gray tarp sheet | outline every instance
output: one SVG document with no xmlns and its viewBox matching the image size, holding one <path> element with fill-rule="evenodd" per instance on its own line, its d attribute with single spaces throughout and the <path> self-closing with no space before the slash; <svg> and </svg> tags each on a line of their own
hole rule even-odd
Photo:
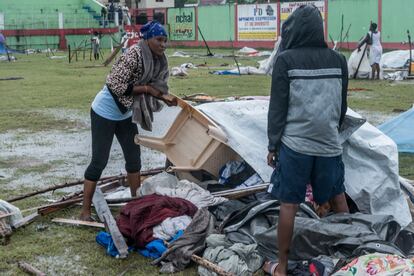
<svg viewBox="0 0 414 276">
<path fill-rule="evenodd" d="M 295 226 L 289 256 L 291 260 L 299 260 L 310 259 L 316 256 L 323 255 L 339 258 L 348 258 L 366 251 L 389 253 L 403 256 L 402 252 L 394 244 L 401 226 L 389 215 L 368 215 L 359 213 L 353 214 L 338 214 L 319 219 L 311 218 L 308 210 L 303 210 L 295 220 Z M 233 242 L 237 242 L 249 244 L 258 244 L 258 249 L 260 254 L 270 259 L 276 259 L 278 253 L 277 248 L 277 229 L 279 210 L 279 203 L 275 200 L 262 203 L 257 202 L 247 206 L 223 222 L 224 232 L 227 238 Z"/>
<path fill-rule="evenodd" d="M 345 166 L 345 184 L 348 194 L 356 203 L 361 212 L 369 214 L 382 215 L 391 215 L 403 228 L 411 222 L 411 217 L 407 203 L 400 188 L 398 170 L 398 154 L 396 145 L 393 141 L 376 128 L 368 123 L 365 123 L 351 135 L 352 131 L 344 130 L 342 134 L 345 141 L 344 145 L 343 159 Z M 196 107 L 219 124 L 228 137 L 228 145 L 240 155 L 260 176 L 266 182 L 270 180 L 272 169 L 268 166 L 266 161 L 268 140 L 267 139 L 267 123 L 268 101 L 260 100 L 252 100 L 250 101 L 220 102 L 204 104 Z M 348 122 L 353 117 L 361 118 L 358 114 L 348 109 Z"/>
</svg>

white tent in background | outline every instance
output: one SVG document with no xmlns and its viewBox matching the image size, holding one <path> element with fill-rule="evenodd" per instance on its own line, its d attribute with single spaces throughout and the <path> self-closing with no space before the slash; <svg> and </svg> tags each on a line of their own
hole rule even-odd
<svg viewBox="0 0 414 276">
<path fill-rule="evenodd" d="M 358 53 L 358 49 L 357 49 L 352 52 L 352 53 L 348 61 L 348 74 L 350 78 L 354 78 L 354 77 L 362 79 L 366 79 L 370 77 L 371 71 L 371 67 L 369 63 L 368 54 L 368 49 L 365 51 L 362 49 Z M 355 77 L 355 75 L 356 71 L 357 73 Z M 361 48 L 365 47 L 366 46 L 361 47 Z"/>
</svg>

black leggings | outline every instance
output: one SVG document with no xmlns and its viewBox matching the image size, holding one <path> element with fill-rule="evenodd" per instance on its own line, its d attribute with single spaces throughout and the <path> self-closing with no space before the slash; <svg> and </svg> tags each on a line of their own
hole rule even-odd
<svg viewBox="0 0 414 276">
<path fill-rule="evenodd" d="M 125 166 L 125 170 L 129 173 L 134 173 L 139 172 L 141 168 L 140 151 L 140 146 L 134 143 L 134 137 L 138 132 L 136 124 L 132 123 L 131 118 L 120 121 L 115 121 L 106 119 L 98 115 L 91 108 L 91 120 L 92 142 L 92 160 L 85 172 L 84 176 L 86 180 L 94 181 L 98 181 L 103 171 L 107 164 L 113 139 L 114 135 L 115 134 L 121 146 L 126 163 Z"/>
</svg>

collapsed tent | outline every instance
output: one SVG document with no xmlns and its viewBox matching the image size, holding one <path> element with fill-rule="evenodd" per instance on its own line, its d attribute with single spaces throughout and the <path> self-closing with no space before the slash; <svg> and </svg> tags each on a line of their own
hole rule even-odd
<svg viewBox="0 0 414 276">
<path fill-rule="evenodd" d="M 344 141 L 343 161 L 345 165 L 345 184 L 348 194 L 355 202 L 361 212 L 369 214 L 380 214 L 394 216 L 395 220 L 403 227 L 407 226 L 411 221 L 408 205 L 400 188 L 398 170 L 398 155 L 397 148 L 394 142 L 375 127 L 368 123 L 365 123 L 348 138 L 352 131 L 343 129 L 342 134 Z M 266 158 L 267 152 L 267 123 L 268 101 L 253 100 L 249 101 L 224 102 L 203 104 L 197 107 L 219 125 L 228 137 L 228 145 L 244 159 L 260 176 L 267 183 L 270 179 L 272 170 L 267 164 Z M 346 121 L 362 119 L 358 114 L 348 109 Z M 396 214 L 395 210 L 400 210 Z"/>
<path fill-rule="evenodd" d="M 391 215 L 403 228 L 411 222 L 411 217 L 407 203 L 400 188 L 398 169 L 398 153 L 396 144 L 379 130 L 364 120 L 356 113 L 348 109 L 346 118 L 341 129 L 341 139 L 343 143 L 343 161 L 345 165 L 345 186 L 349 195 L 362 213 L 378 215 Z M 269 101 L 265 100 L 249 100 L 245 101 L 217 102 L 203 104 L 195 107 L 206 115 L 214 122 L 215 128 L 219 127 L 226 137 L 221 134 L 219 139 L 255 170 L 264 182 L 269 182 L 273 169 L 267 165 L 267 117 Z M 167 108 L 156 114 L 154 120 L 161 123 L 164 127 L 164 131 L 158 130 L 153 135 L 164 134 L 167 128 L 174 124 L 175 119 L 179 113 L 180 107 L 172 108 Z M 232 160 L 235 156 L 228 151 L 224 151 L 225 157 L 213 157 L 214 162 L 227 158 L 226 162 Z M 193 131 L 187 133 L 190 144 Z M 193 157 L 188 161 L 193 162 L 200 159 L 197 157 Z M 172 139 L 169 145 L 174 146 Z M 194 115 L 196 110 L 189 112 Z M 205 152 L 208 148 L 199 150 Z M 211 166 L 211 162 L 207 160 L 208 165 Z M 184 150 L 190 151 L 188 146 Z M 187 155 L 188 151 L 181 154 Z"/>
<path fill-rule="evenodd" d="M 290 260 L 304 260 L 323 255 L 342 259 L 360 255 L 360 252 L 369 251 L 389 253 L 404 256 L 403 252 L 398 248 L 394 244 L 400 231 L 400 226 L 393 219 L 391 215 L 368 215 L 359 213 L 353 214 L 336 214 L 321 218 L 303 203 L 295 219 L 295 226 L 289 256 Z M 277 246 L 277 226 L 279 218 L 280 204 L 277 200 L 269 200 L 265 202 L 253 202 L 226 216 L 220 225 L 229 240 L 234 243 L 257 244 L 260 255 L 272 260 L 277 259 L 278 251 Z"/>
<path fill-rule="evenodd" d="M 414 153 L 414 107 L 392 119 L 382 124 L 378 127 L 384 134 L 390 137 L 397 145 L 399 152 Z"/>
</svg>

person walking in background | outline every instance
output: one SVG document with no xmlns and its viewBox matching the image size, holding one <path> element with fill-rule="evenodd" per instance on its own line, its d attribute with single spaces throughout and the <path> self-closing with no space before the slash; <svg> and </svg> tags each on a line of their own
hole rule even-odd
<svg viewBox="0 0 414 276">
<path fill-rule="evenodd" d="M 116 11 L 118 15 L 118 24 L 121 26 L 123 26 L 123 10 L 121 5 L 118 5 L 117 9 L 116 10 Z"/>
<path fill-rule="evenodd" d="M 85 220 L 91 220 L 91 205 L 97 182 L 107 164 L 114 135 L 121 146 L 125 160 L 125 169 L 127 173 L 127 181 L 130 187 L 131 196 L 135 197 L 140 184 L 140 173 L 141 167 L 140 146 L 134 143 L 134 138 L 138 131 L 136 123 L 140 124 L 143 129 L 150 130 L 153 116 L 153 112 L 159 111 L 163 106 L 157 100 L 161 98 L 169 105 L 176 105 L 173 99 L 168 102 L 165 98 L 168 93 L 168 62 L 165 54 L 167 38 L 167 33 L 162 25 L 153 21 L 140 28 L 143 38 L 139 43 L 117 59 L 112 68 L 101 91 L 96 95 L 91 107 L 92 157 L 91 161 L 85 172 L 83 204 L 80 219 Z"/>
<path fill-rule="evenodd" d="M 293 234 L 295 218 L 299 205 L 305 200 L 306 186 L 311 183 L 314 199 L 320 206 L 329 203 L 335 213 L 349 212 L 345 196 L 344 175 L 344 166 L 342 160 L 342 147 L 339 137 L 339 129 L 344 119 L 347 108 L 348 71 L 345 57 L 339 53 L 328 48 L 324 38 L 323 20 L 319 11 L 314 5 L 298 7 L 283 24 L 281 46 L 273 68 L 270 101 L 268 115 L 268 164 L 275 169 L 271 178 L 271 195 L 280 201 L 280 209 L 277 234 L 278 262 L 266 262 L 263 269 L 272 275 L 286 275 L 290 245 Z"/>
<path fill-rule="evenodd" d="M 369 30 L 364 39 L 359 43 L 358 48 L 358 52 L 360 51 L 362 46 L 366 43 L 369 47 L 369 62 L 371 66 L 372 70 L 372 79 L 380 79 L 380 63 L 383 51 L 383 49 L 381 43 L 381 35 L 379 31 L 377 29 L 377 24 L 375 23 L 371 23 Z"/>
<path fill-rule="evenodd" d="M 113 1 L 111 1 L 111 2 L 108 9 L 108 19 L 110 23 L 114 23 L 114 19 L 115 7 Z"/>
<path fill-rule="evenodd" d="M 131 25 L 131 16 L 129 12 L 129 9 L 126 5 L 122 7 L 123 13 L 123 24 L 126 25 Z"/>
<path fill-rule="evenodd" d="M 102 26 L 105 27 L 106 27 L 107 14 L 107 10 L 106 7 L 102 7 L 101 10 L 101 14 Z"/>
<path fill-rule="evenodd" d="M 100 42 L 99 36 L 98 32 L 94 32 L 94 36 L 91 39 L 93 55 L 95 60 L 99 60 Z"/>
</svg>

